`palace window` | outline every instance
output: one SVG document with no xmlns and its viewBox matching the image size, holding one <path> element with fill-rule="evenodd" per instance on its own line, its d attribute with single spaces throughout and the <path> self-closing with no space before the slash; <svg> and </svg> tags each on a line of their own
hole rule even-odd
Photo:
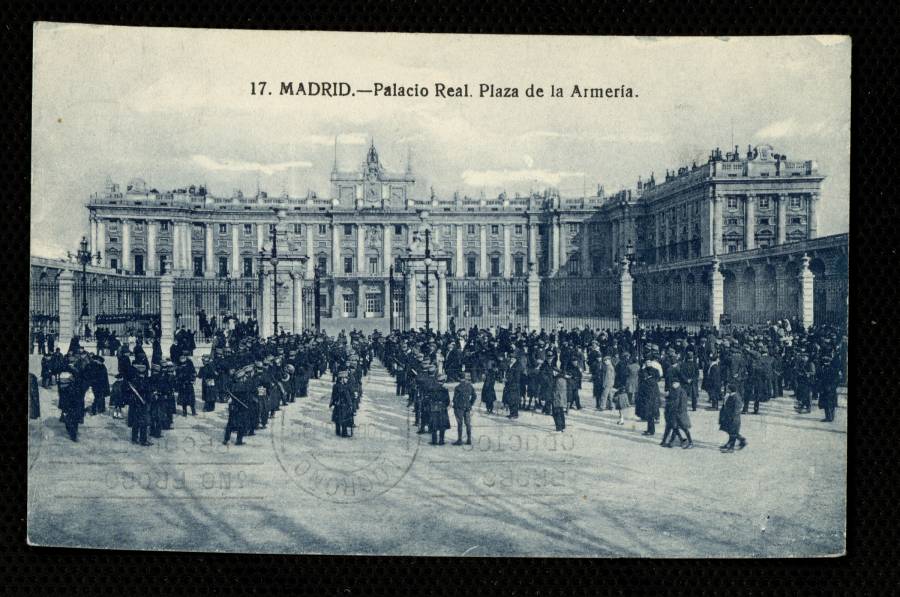
<svg viewBox="0 0 900 597">
<path fill-rule="evenodd" d="M 770 225 L 771 223 L 771 218 L 765 217 L 761 218 L 758 218 L 758 224 L 761 225 Z"/>
<path fill-rule="evenodd" d="M 118 264 L 118 260 L 115 258 L 111 258 L 110 261 L 110 266 L 113 270 L 117 270 L 119 269 Z"/>
<path fill-rule="evenodd" d="M 243 226 L 243 230 L 245 235 L 251 235 L 252 233 L 252 224 L 244 224 Z"/>
<path fill-rule="evenodd" d="M 296 222 L 293 226 L 293 230 L 294 234 L 302 234 L 302 224 L 296 224 Z"/>
<path fill-rule="evenodd" d="M 469 277 L 476 277 L 476 258 L 473 256 L 469 256 L 467 259 L 467 266 L 466 275 Z"/>
<path fill-rule="evenodd" d="M 801 198 L 798 196 L 791 196 L 790 199 L 790 205 L 791 209 L 800 209 L 801 205 Z"/>
<path fill-rule="evenodd" d="M 355 313 L 356 309 L 356 298 L 355 294 L 348 293 L 343 295 L 343 309 L 344 313 L 349 315 Z"/>
<path fill-rule="evenodd" d="M 202 277 L 204 272 L 203 271 L 203 257 L 195 256 L 193 259 L 193 273 L 195 277 Z"/>
<path fill-rule="evenodd" d="M 161 221 L 159 225 L 161 231 L 168 231 L 169 227 L 169 225 L 168 221 Z"/>
<path fill-rule="evenodd" d="M 378 313 L 382 311 L 382 298 L 380 293 L 371 293 L 366 295 L 366 311 L 372 313 Z"/>
<path fill-rule="evenodd" d="M 467 227 L 467 234 L 472 235 L 476 234 L 475 233 L 475 225 L 469 224 Z"/>
<path fill-rule="evenodd" d="M 134 224 L 134 228 L 135 232 L 143 232 L 144 228 L 143 222 L 139 221 L 135 221 Z"/>
<path fill-rule="evenodd" d="M 353 226 L 350 224 L 344 224 L 343 229 L 343 233 L 345 237 L 348 237 L 352 236 L 353 232 Z"/>
<path fill-rule="evenodd" d="M 344 274 L 353 274 L 353 257 L 345 257 L 343 261 L 344 265 L 343 270 Z"/>
<path fill-rule="evenodd" d="M 143 257 L 142 255 L 134 255 L 134 266 L 135 274 L 140 275 L 145 275 Z"/>
<path fill-rule="evenodd" d="M 227 277 L 228 273 L 228 258 L 223 256 L 218 258 L 218 277 Z"/>
<path fill-rule="evenodd" d="M 568 266 L 569 268 L 569 274 L 572 276 L 577 276 L 580 272 L 580 259 L 578 254 L 572 254 L 569 258 Z"/>
<path fill-rule="evenodd" d="M 109 237 L 109 242 L 112 243 L 117 243 L 119 239 L 117 238 L 119 237 Z"/>
<path fill-rule="evenodd" d="M 369 262 L 368 274 L 375 275 L 379 274 L 379 261 L 378 257 L 369 257 Z"/>
<path fill-rule="evenodd" d="M 491 234 L 495 236 L 499 234 L 499 225 L 491 225 Z"/>
<path fill-rule="evenodd" d="M 524 258 L 521 256 L 514 256 L 514 273 L 516 276 L 520 276 L 524 275 Z"/>
<path fill-rule="evenodd" d="M 738 221 L 737 218 L 727 218 L 726 221 L 726 225 L 734 226 L 738 225 Z"/>
<path fill-rule="evenodd" d="M 728 209 L 732 210 L 737 209 L 737 198 L 735 197 L 728 197 L 727 201 L 727 205 Z"/>
<path fill-rule="evenodd" d="M 729 244 L 728 243 L 727 248 L 728 253 L 732 253 L 737 252 L 737 245 L 735 244 Z"/>
<path fill-rule="evenodd" d="M 162 276 L 167 273 L 167 259 L 166 255 L 159 255 L 159 275 Z"/>
<path fill-rule="evenodd" d="M 318 227 L 318 233 L 320 236 L 324 236 L 327 232 L 327 226 L 324 224 L 319 224 Z"/>
<path fill-rule="evenodd" d="M 759 205 L 760 209 L 769 209 L 770 205 L 770 199 L 767 197 L 761 197 L 759 200 Z"/>
<path fill-rule="evenodd" d="M 320 271 L 320 275 L 326 275 L 328 270 L 327 265 L 327 257 L 321 255 L 318 259 L 318 268 Z"/>
<path fill-rule="evenodd" d="M 403 233 L 403 226 L 399 224 L 395 224 L 394 227 L 394 234 L 398 236 L 402 235 Z"/>
<path fill-rule="evenodd" d="M 794 225 L 798 225 L 802 224 L 802 218 L 798 217 L 794 217 L 790 218 L 790 224 Z"/>
<path fill-rule="evenodd" d="M 500 258 L 496 256 L 492 257 L 490 262 L 491 266 L 491 276 L 495 277 L 499 277 L 501 275 L 500 266 Z"/>
<path fill-rule="evenodd" d="M 520 224 L 516 224 L 514 228 L 514 231 L 516 235 L 521 235 L 523 231 L 523 226 Z"/>
<path fill-rule="evenodd" d="M 253 257 L 243 257 L 243 277 L 253 277 Z"/>
<path fill-rule="evenodd" d="M 226 234 L 227 232 L 227 224 L 219 224 L 219 234 Z"/>
<path fill-rule="evenodd" d="M 569 223 L 568 225 L 568 229 L 570 234 L 577 234 L 579 230 L 579 224 L 577 223 Z"/>
</svg>

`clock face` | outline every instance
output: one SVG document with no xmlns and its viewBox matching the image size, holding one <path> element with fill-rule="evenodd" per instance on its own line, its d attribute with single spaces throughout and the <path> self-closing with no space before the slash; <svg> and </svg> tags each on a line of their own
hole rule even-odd
<svg viewBox="0 0 900 597">
<path fill-rule="evenodd" d="M 367 192 L 367 200 L 370 202 L 377 202 L 379 198 L 379 194 L 377 186 L 369 186 Z"/>
</svg>

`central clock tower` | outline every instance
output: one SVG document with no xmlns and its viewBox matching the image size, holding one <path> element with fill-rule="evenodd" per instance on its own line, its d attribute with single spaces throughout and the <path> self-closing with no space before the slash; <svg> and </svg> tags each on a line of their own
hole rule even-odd
<svg viewBox="0 0 900 597">
<path fill-rule="evenodd" d="M 387 172 L 382 165 L 373 142 L 368 149 L 365 160 L 355 173 L 338 171 L 336 161 L 332 174 L 332 182 L 337 204 L 344 208 L 367 209 L 403 209 L 407 198 L 412 195 L 414 180 L 410 164 L 404 174 L 392 174 Z"/>
</svg>

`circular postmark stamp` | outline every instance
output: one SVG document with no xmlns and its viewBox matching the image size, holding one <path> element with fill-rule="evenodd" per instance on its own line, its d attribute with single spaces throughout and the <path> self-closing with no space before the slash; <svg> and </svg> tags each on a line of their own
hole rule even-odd
<svg viewBox="0 0 900 597">
<path fill-rule="evenodd" d="M 394 413 L 360 413 L 350 438 L 338 436 L 331 420 L 322 420 L 330 411 L 320 403 L 316 408 L 323 411 L 316 416 L 296 418 L 282 409 L 281 416 L 271 422 L 273 426 L 271 437 L 276 461 L 289 480 L 306 493 L 318 498 L 336 503 L 353 503 L 366 501 L 386 493 L 399 484 L 413 466 L 419 449 L 420 438 L 408 412 L 404 418 L 403 411 L 392 405 Z"/>
</svg>

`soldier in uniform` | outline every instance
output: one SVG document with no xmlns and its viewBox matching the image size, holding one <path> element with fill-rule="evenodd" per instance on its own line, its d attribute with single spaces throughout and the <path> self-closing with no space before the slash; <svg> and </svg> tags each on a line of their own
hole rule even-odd
<svg viewBox="0 0 900 597">
<path fill-rule="evenodd" d="M 353 399 L 349 383 L 349 371 L 344 369 L 337 372 L 337 380 L 332 389 L 332 393 L 329 407 L 332 408 L 332 421 L 335 425 L 335 432 L 338 437 L 351 437 L 354 424 L 353 407 Z"/>
<path fill-rule="evenodd" d="M 476 394 L 474 388 L 471 383 L 471 374 L 467 371 L 462 372 L 463 379 L 459 383 L 454 390 L 453 401 L 453 406 L 455 418 L 457 423 L 458 439 L 452 445 L 462 445 L 462 428 L 465 426 L 467 438 L 466 444 L 471 446 L 471 411 L 476 399 Z"/>
<path fill-rule="evenodd" d="M 80 383 L 72 372 L 68 371 L 62 371 L 58 377 L 58 403 L 59 407 L 62 412 L 62 418 L 68 434 L 73 443 L 78 441 L 78 427 L 83 417 L 84 407 L 84 391 L 79 387 Z"/>
<path fill-rule="evenodd" d="M 160 391 L 163 384 L 163 376 L 161 368 L 161 364 L 153 363 L 150 367 L 151 371 L 148 386 L 148 394 L 145 398 L 149 399 L 149 436 L 157 438 L 160 438 L 162 434 L 162 425 L 165 419 L 165 395 Z"/>
<path fill-rule="evenodd" d="M 182 352 L 175 372 L 176 380 L 176 386 L 178 394 L 178 403 L 182 408 L 183 417 L 187 417 L 187 408 L 190 407 L 192 417 L 196 416 L 194 384 L 196 377 L 196 370 L 192 362 L 188 358 L 187 352 Z"/>
<path fill-rule="evenodd" d="M 168 359 L 164 359 L 160 367 L 161 371 L 160 378 L 157 385 L 157 389 L 161 402 L 161 416 L 162 414 L 161 426 L 163 430 L 170 430 L 173 428 L 174 416 L 177 410 L 175 392 L 176 388 L 175 367 L 174 363 Z"/>
<path fill-rule="evenodd" d="M 129 408 L 128 419 L 131 425 L 131 442 L 144 446 L 153 445 L 148 440 L 150 390 L 146 374 L 146 364 L 139 361 L 131 366 L 131 373 L 126 377 L 124 390 Z"/>
<path fill-rule="evenodd" d="M 236 445 L 243 445 L 243 439 L 247 424 L 248 404 L 238 396 L 246 396 L 247 391 L 246 372 L 245 368 L 240 368 L 235 373 L 235 378 L 234 383 L 231 388 L 226 394 L 230 399 L 228 405 L 228 416 L 222 445 L 226 445 L 230 442 L 232 431 L 237 433 Z"/>
<path fill-rule="evenodd" d="M 209 355 L 203 355 L 202 360 L 203 364 L 198 372 L 198 376 L 201 380 L 201 395 L 204 406 L 203 408 L 204 412 L 211 412 L 215 410 L 215 404 L 217 400 L 217 396 L 216 379 L 217 375 L 216 370 Z"/>
<path fill-rule="evenodd" d="M 447 378 L 441 376 L 431 385 L 430 413 L 431 417 L 430 424 L 430 430 L 432 438 L 431 445 L 444 445 L 445 430 L 450 429 L 450 423 L 448 413 L 448 409 L 450 405 L 450 397 L 447 389 L 441 381 Z"/>
</svg>

